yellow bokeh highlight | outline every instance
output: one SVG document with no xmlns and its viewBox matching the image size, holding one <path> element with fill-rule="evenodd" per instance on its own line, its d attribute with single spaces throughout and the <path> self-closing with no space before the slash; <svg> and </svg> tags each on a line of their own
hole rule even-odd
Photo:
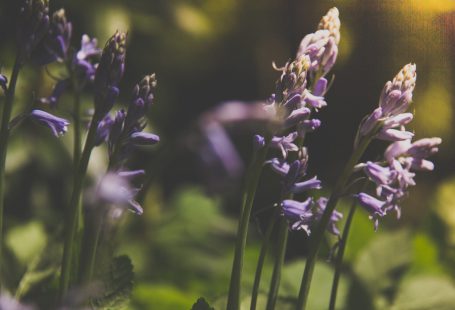
<svg viewBox="0 0 455 310">
<path fill-rule="evenodd" d="M 176 22 L 181 29 L 193 35 L 198 36 L 206 36 L 210 34 L 212 27 L 209 19 L 204 15 L 203 11 L 190 6 L 185 4 L 181 4 L 175 7 L 175 18 Z"/>
<path fill-rule="evenodd" d="M 438 136 L 446 139 L 451 133 L 453 121 L 453 108 L 451 102 L 451 94 L 449 85 L 442 85 L 439 83 L 431 83 L 424 93 L 419 95 L 414 103 L 415 113 L 415 124 L 419 132 L 423 133 L 427 136 Z"/>
<path fill-rule="evenodd" d="M 436 211 L 441 220 L 447 225 L 447 231 L 449 242 L 453 245 L 455 245 L 455 189 L 455 179 L 450 179 L 440 185 L 436 193 Z"/>
<path fill-rule="evenodd" d="M 404 5 L 410 2 L 413 7 L 417 10 L 425 12 L 434 13 L 440 13 L 455 10 L 455 1 L 453 0 L 415 0 L 411 1 L 403 1 Z"/>
<path fill-rule="evenodd" d="M 97 16 L 96 23 L 97 36 L 99 37 L 100 46 L 103 46 L 105 41 L 111 36 L 118 30 L 121 31 L 126 32 L 130 29 L 131 25 L 130 15 L 127 9 L 122 7 L 117 7 L 107 7 L 101 11 Z"/>
</svg>

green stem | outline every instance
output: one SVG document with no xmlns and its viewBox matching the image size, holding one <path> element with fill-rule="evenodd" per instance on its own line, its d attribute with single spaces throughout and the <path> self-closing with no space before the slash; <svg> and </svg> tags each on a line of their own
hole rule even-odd
<svg viewBox="0 0 455 310">
<path fill-rule="evenodd" d="M 329 310 L 334 310 L 335 308 L 338 287 L 341 271 L 344 253 L 346 246 L 353 217 L 355 213 L 356 207 L 356 201 L 354 198 L 350 208 L 350 209 L 343 231 L 341 239 L 339 243 L 338 249 L 335 261 L 335 270 L 333 279 L 331 292 L 330 299 Z"/>
<path fill-rule="evenodd" d="M 100 118 L 95 114 L 92 120 L 87 136 L 85 144 L 74 179 L 73 190 L 68 210 L 68 216 L 66 222 L 66 231 L 60 283 L 60 296 L 62 297 L 67 293 L 71 280 L 72 260 L 75 249 L 75 239 L 78 226 L 78 222 L 80 211 L 80 200 L 83 182 L 85 178 L 91 152 L 95 144 L 96 133 L 98 124 Z"/>
<path fill-rule="evenodd" d="M 258 295 L 260 286 L 260 282 L 261 278 L 266 255 L 273 230 L 277 217 L 277 213 L 276 215 L 275 211 L 271 218 L 264 236 L 256 269 L 255 276 L 252 293 L 250 308 L 250 310 L 255 310 L 256 308 Z"/>
<path fill-rule="evenodd" d="M 280 219 L 279 228 L 278 251 L 276 258 L 270 287 L 269 292 L 266 310 L 271 310 L 275 309 L 275 307 L 278 295 L 279 288 L 281 277 L 281 273 L 285 255 L 287 243 L 288 233 L 288 227 L 286 219 L 282 217 Z"/>
<path fill-rule="evenodd" d="M 233 265 L 231 275 L 227 306 L 227 310 L 239 310 L 240 306 L 240 299 L 241 281 L 243 265 L 243 260 L 247 236 L 249 221 L 256 191 L 259 181 L 263 166 L 267 153 L 268 147 L 264 147 L 256 152 L 249 169 L 246 180 L 244 195 L 236 242 Z"/>
<path fill-rule="evenodd" d="M 100 237 L 102 231 L 104 227 L 104 219 L 106 215 L 103 211 L 99 210 L 94 210 L 95 214 L 86 214 L 86 224 L 85 229 L 83 250 L 81 251 L 80 260 L 80 279 L 82 284 L 87 284 L 92 280 L 95 268 L 96 263 L 96 259 Z"/>
<path fill-rule="evenodd" d="M 9 126 L 12 110 L 15 92 L 16 84 L 21 66 L 20 56 L 17 56 L 14 65 L 10 81 L 6 92 L 6 96 L 3 110 L 0 131 L 0 289 L 3 281 L 3 278 L 1 270 L 3 263 L 2 257 L 3 231 L 3 218 L 5 198 L 5 167 L 9 135 L 10 130 Z"/>
<path fill-rule="evenodd" d="M 323 239 L 326 228 L 330 220 L 331 215 L 336 206 L 339 199 L 344 192 L 347 183 L 352 173 L 354 167 L 358 162 L 371 141 L 373 136 L 369 136 L 363 138 L 354 150 L 349 160 L 337 181 L 333 190 L 321 219 L 315 230 L 313 236 L 310 240 L 310 252 L 307 259 L 299 293 L 296 309 L 301 310 L 305 309 L 311 281 L 319 249 Z"/>
</svg>

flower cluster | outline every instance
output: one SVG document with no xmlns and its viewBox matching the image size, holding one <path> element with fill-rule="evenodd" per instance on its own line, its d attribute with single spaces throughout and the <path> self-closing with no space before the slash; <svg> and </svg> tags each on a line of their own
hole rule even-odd
<svg viewBox="0 0 455 310">
<path fill-rule="evenodd" d="M 270 101 L 265 107 L 268 112 L 276 115 L 280 122 L 279 134 L 273 136 L 268 142 L 269 147 L 280 150 L 281 156 L 268 161 L 272 169 L 282 177 L 283 197 L 289 197 L 280 203 L 282 213 L 288 221 L 291 229 L 296 230 L 303 230 L 310 235 L 310 225 L 321 218 L 327 199 L 323 197 L 315 201 L 311 196 L 302 202 L 292 199 L 294 194 L 300 194 L 309 190 L 321 188 L 321 181 L 315 177 L 305 180 L 308 162 L 307 150 L 302 144 L 306 134 L 320 128 L 321 120 L 311 118 L 312 112 L 327 106 L 324 96 L 327 90 L 327 79 L 323 77 L 330 71 L 335 62 L 338 52 L 340 22 L 337 9 L 332 7 L 322 19 L 316 32 L 305 36 L 300 45 L 296 58 L 277 70 L 281 71 L 281 75 L 276 84 L 275 94 L 271 95 Z M 343 216 L 335 210 L 332 215 L 329 231 L 337 235 L 340 233 L 334 224 Z M 260 146 L 265 143 L 263 138 L 255 136 L 255 145 Z M 297 152 L 298 159 L 289 162 L 290 152 Z"/>
<path fill-rule="evenodd" d="M 393 141 L 385 151 L 383 160 L 379 162 L 367 162 L 356 167 L 361 168 L 369 179 L 376 184 L 376 198 L 364 192 L 355 195 L 360 203 L 370 214 L 370 218 L 374 220 L 374 228 L 378 228 L 378 218 L 383 216 L 394 209 L 399 219 L 401 212 L 400 203 L 407 194 L 409 187 L 416 184 L 414 180 L 415 172 L 420 170 L 429 171 L 434 169 L 433 163 L 427 160 L 428 157 L 438 152 L 438 145 L 443 141 L 439 138 L 427 138 L 418 140 L 412 143 L 413 133 L 406 131 L 404 126 L 412 120 L 414 114 L 406 112 L 411 102 L 416 79 L 416 67 L 412 64 L 408 64 L 400 71 L 392 81 L 387 82 L 381 95 L 378 108 L 364 120 L 359 131 L 360 136 L 372 135 L 379 139 Z"/>
<path fill-rule="evenodd" d="M 109 161 L 110 170 L 115 171 L 107 174 L 116 174 L 119 181 L 109 182 L 113 184 L 120 184 L 127 183 L 134 177 L 144 174 L 144 170 L 124 171 L 123 166 L 132 150 L 132 146 L 139 145 L 152 145 L 159 142 L 159 136 L 151 133 L 142 132 L 145 127 L 145 117 L 148 110 L 153 103 L 154 97 L 153 92 L 156 86 L 156 79 L 154 74 L 145 76 L 134 88 L 132 99 L 126 112 L 123 108 L 116 112 L 114 119 L 108 114 L 99 122 L 96 137 L 96 144 L 99 145 L 106 141 L 108 145 Z M 124 186 L 119 186 L 119 193 L 124 201 L 128 202 L 130 209 L 139 214 L 142 214 L 142 209 L 132 198 L 137 193 L 138 189 L 130 190 Z M 112 177 L 108 180 L 116 179 Z"/>
</svg>

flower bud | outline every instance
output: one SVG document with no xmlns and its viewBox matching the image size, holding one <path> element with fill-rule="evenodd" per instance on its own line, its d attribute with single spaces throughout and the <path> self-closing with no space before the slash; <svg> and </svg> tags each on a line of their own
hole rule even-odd
<svg viewBox="0 0 455 310">
<path fill-rule="evenodd" d="M 57 137 L 66 133 L 69 122 L 65 119 L 57 117 L 51 114 L 41 110 L 34 110 L 30 113 L 30 117 L 49 127 L 52 131 L 55 136 Z"/>
<path fill-rule="evenodd" d="M 32 52 L 44 37 L 47 33 L 49 26 L 49 5 L 48 0 L 24 0 L 21 5 L 18 20 L 17 42 L 20 51 L 24 57 L 29 57 Z"/>
<path fill-rule="evenodd" d="M 318 30 L 328 30 L 330 34 L 334 39 L 336 44 L 338 45 L 340 40 L 340 29 L 341 23 L 339 17 L 339 12 L 337 8 L 333 7 L 327 12 L 325 16 L 323 16 L 318 26 Z"/>
<path fill-rule="evenodd" d="M 123 75 L 124 71 L 126 47 L 126 34 L 122 32 L 117 31 L 107 42 L 103 50 L 99 64 L 96 70 L 94 83 L 95 97 L 95 111 L 101 119 L 113 106 L 116 96 L 112 89 L 117 89 L 119 83 Z"/>
</svg>

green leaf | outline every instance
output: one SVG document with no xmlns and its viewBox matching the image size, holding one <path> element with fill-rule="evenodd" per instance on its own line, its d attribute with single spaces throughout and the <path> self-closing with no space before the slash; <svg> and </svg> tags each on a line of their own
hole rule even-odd
<svg viewBox="0 0 455 310">
<path fill-rule="evenodd" d="M 130 309 L 154 309 L 165 310 L 186 309 L 190 309 L 198 295 L 193 295 L 195 294 L 185 292 L 173 286 L 165 284 L 160 284 L 142 283 L 134 287 L 131 305 Z"/>
<path fill-rule="evenodd" d="M 6 238 L 6 244 L 12 251 L 20 262 L 24 265 L 28 265 L 30 261 L 40 253 L 45 246 L 47 242 L 47 236 L 44 228 L 42 223 L 36 221 L 32 221 L 22 225 L 11 228 L 7 233 Z"/>
<path fill-rule="evenodd" d="M 450 310 L 454 309 L 455 301 L 455 287 L 449 280 L 442 277 L 426 276 L 420 276 L 411 278 L 404 282 L 399 288 L 397 296 L 392 305 L 391 310 Z"/>
<path fill-rule="evenodd" d="M 193 305 L 192 310 L 215 310 L 215 308 L 211 307 L 204 298 L 199 298 L 195 304 Z"/>
<path fill-rule="evenodd" d="M 354 264 L 354 271 L 360 281 L 372 295 L 391 292 L 397 284 L 397 281 L 407 267 L 411 264 L 413 252 L 412 244 L 412 240 L 409 232 L 405 230 L 384 234 L 379 235 L 369 243 L 367 247 L 360 253 Z"/>
<path fill-rule="evenodd" d="M 104 276 L 104 286 L 103 295 L 91 300 L 92 305 L 97 308 L 108 309 L 124 309 L 127 305 L 129 301 L 133 287 L 133 281 L 134 277 L 133 266 L 129 257 L 125 255 L 121 256 L 115 257 L 111 264 L 108 274 Z"/>
</svg>

